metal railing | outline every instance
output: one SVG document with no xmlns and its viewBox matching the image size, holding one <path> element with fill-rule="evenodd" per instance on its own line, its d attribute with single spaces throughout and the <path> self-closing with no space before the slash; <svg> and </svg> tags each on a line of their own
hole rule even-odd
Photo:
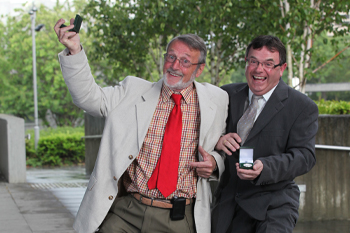
<svg viewBox="0 0 350 233">
<path fill-rule="evenodd" d="M 346 151 L 350 151 L 350 147 L 342 146 L 323 145 L 316 144 L 315 147 L 316 149 L 320 149 L 337 150 Z M 103 136 L 101 135 L 88 135 L 80 138 L 85 139 L 93 139 L 100 138 Z"/>
<path fill-rule="evenodd" d="M 91 139 L 102 138 L 102 135 L 89 135 L 81 137 L 81 139 Z"/>
<path fill-rule="evenodd" d="M 350 147 L 340 146 L 323 145 L 320 145 L 316 144 L 315 147 L 317 149 L 322 149 L 335 150 L 350 151 Z"/>
</svg>

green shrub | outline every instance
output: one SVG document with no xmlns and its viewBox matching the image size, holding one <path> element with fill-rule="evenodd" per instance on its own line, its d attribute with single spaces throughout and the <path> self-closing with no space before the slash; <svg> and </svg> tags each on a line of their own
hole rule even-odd
<svg viewBox="0 0 350 233">
<path fill-rule="evenodd" d="M 330 114 L 337 115 L 350 114 L 350 102 L 342 101 L 336 101 L 334 100 L 330 101 L 326 101 L 322 99 L 323 100 L 317 101 L 315 101 L 318 106 L 319 112 L 319 114 Z"/>
<path fill-rule="evenodd" d="M 56 129 L 47 129 L 40 131 L 40 138 L 38 144 L 38 148 L 35 152 L 34 145 L 34 130 L 32 136 L 30 140 L 26 139 L 26 149 L 27 165 L 35 167 L 40 166 L 56 166 L 78 164 L 83 163 L 85 159 L 85 141 L 80 138 L 84 136 L 84 129 L 80 129 L 64 127 L 64 129 L 60 128 Z M 31 133 L 30 130 L 26 132 Z"/>
</svg>

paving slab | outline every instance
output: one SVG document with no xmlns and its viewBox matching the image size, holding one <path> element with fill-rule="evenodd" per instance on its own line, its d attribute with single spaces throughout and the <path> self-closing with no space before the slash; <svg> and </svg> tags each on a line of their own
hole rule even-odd
<svg viewBox="0 0 350 233">
<path fill-rule="evenodd" d="M 19 184 L 8 184 L 0 173 L 0 233 L 76 233 L 72 227 L 75 217 L 86 189 L 87 183 L 89 177 L 85 175 L 85 167 L 66 167 L 46 169 L 27 169 L 27 183 Z M 350 220 L 330 220 L 328 221 L 298 222 L 293 233 L 350 233 Z"/>
<path fill-rule="evenodd" d="M 1 176 L 0 181 L 0 233 L 43 233 L 47 232 L 54 233 L 76 233 L 72 227 L 75 217 L 59 200 L 50 190 L 37 189 L 32 187 L 30 183 L 10 184 Z"/>
</svg>

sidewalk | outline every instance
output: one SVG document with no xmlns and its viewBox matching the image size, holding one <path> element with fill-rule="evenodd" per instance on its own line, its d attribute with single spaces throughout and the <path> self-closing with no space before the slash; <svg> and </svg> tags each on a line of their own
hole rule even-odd
<svg viewBox="0 0 350 233">
<path fill-rule="evenodd" d="M 27 169 L 27 183 L 19 184 L 8 184 L 0 174 L 0 233 L 76 233 L 72 227 L 73 222 L 86 188 L 88 177 L 85 176 L 85 167 L 64 167 L 53 169 Z M 298 222 L 293 233 L 350 233 L 350 221 L 345 221 L 335 220 L 331 221 Z"/>
<path fill-rule="evenodd" d="M 27 172 L 27 183 L 19 184 L 10 184 L 5 181 L 3 177 L 0 177 L 0 233 L 76 233 L 72 227 L 76 213 L 78 209 L 85 190 L 88 178 L 84 176 L 85 169 L 79 168 L 41 169 L 29 169 Z"/>
</svg>

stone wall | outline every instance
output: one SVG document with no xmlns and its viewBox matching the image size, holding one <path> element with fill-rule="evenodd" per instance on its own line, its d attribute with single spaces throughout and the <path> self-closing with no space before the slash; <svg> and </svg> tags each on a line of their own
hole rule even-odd
<svg viewBox="0 0 350 233">
<path fill-rule="evenodd" d="M 301 191 L 300 206 L 299 210 L 300 214 L 299 221 L 323 220 L 338 219 L 350 219 L 350 151 L 346 151 L 323 149 L 316 149 L 316 155 L 317 161 L 315 166 L 308 174 L 295 178 Z M 319 129 L 316 138 L 316 144 L 323 145 L 343 146 L 350 147 L 350 115 L 319 115 Z M 91 174 L 98 150 L 100 142 L 100 138 L 86 138 L 86 168 L 87 174 Z M 85 128 L 86 136 L 91 135 L 98 135 L 102 134 L 104 123 L 104 119 L 94 118 L 86 114 L 85 119 Z M 216 185 L 214 182 L 211 189 L 215 189 Z"/>
<path fill-rule="evenodd" d="M 300 220 L 304 221 L 319 220 L 329 220 L 334 219 L 341 220 L 350 219 L 350 151 L 342 150 L 316 149 L 316 157 L 317 161 L 315 167 L 307 174 L 296 178 L 296 182 L 305 189 L 301 196 L 301 200 L 299 209 L 300 215 Z M 316 139 L 316 144 L 321 145 L 329 145 L 350 147 L 350 115 L 321 115 L 319 118 L 319 128 Z"/>
<path fill-rule="evenodd" d="M 24 119 L 9 115 L 0 114 L 0 172 L 9 183 L 21 183 L 26 182 L 26 163 L 25 144 L 25 140 Z"/>
</svg>

